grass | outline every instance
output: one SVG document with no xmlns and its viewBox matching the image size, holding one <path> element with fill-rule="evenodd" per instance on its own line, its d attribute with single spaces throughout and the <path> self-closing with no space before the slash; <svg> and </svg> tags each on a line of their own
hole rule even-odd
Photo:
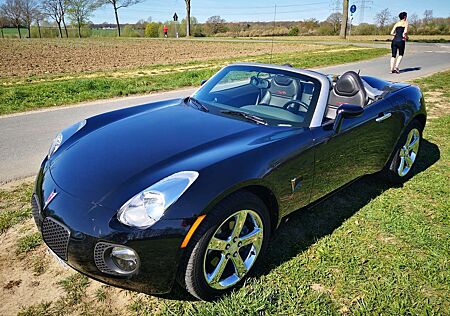
<svg viewBox="0 0 450 316">
<path fill-rule="evenodd" d="M 17 245 L 16 254 L 20 254 L 29 252 L 37 247 L 42 244 L 42 238 L 40 232 L 36 232 L 25 236 L 21 238 L 17 241 Z"/>
<path fill-rule="evenodd" d="M 61 315 L 69 314 L 77 305 L 81 304 L 83 299 L 86 295 L 86 290 L 90 282 L 87 277 L 76 272 L 57 283 L 65 291 L 65 295 L 56 301 L 45 301 L 41 303 L 24 308 L 19 311 L 18 316 L 38 316 Z M 90 313 L 84 312 L 83 315 L 96 315 L 96 313 Z"/>
<path fill-rule="evenodd" d="M 242 288 L 212 303 L 194 301 L 178 288 L 166 299 L 127 292 L 128 302 L 126 314 L 133 315 L 384 315 L 448 315 L 450 310 L 450 203 L 450 112 L 447 93 L 447 109 L 439 112 L 439 116 L 428 121 L 414 177 L 402 186 L 390 186 L 381 177 L 374 175 L 364 177 L 317 205 L 293 214 L 279 229 L 272 238 L 268 252 L 261 265 Z M 79 274 L 75 274 L 59 283 L 65 291 L 66 296 L 54 302 L 45 302 L 22 309 L 20 315 L 106 314 L 111 312 L 108 301 L 116 298 L 104 286 L 93 293 L 95 305 L 89 305 L 85 294 L 89 286 L 89 281 Z M 449 71 L 415 81 L 427 93 L 450 90 Z M 11 204 L 4 199 L 18 199 L 11 195 L 3 196 L 2 203 Z M 429 102 L 428 109 L 435 112 L 435 103 Z M 16 190 L 16 195 L 24 195 L 27 187 L 21 187 L 22 193 Z"/>
<path fill-rule="evenodd" d="M 391 40 L 392 36 L 386 34 L 382 35 L 353 35 L 348 39 L 343 39 L 338 36 L 275 36 L 274 39 L 276 41 L 289 41 L 312 42 L 356 42 L 354 43 L 363 42 L 387 42 Z M 448 43 L 450 40 L 450 35 L 409 35 L 409 42 L 441 43 Z M 271 37 L 238 37 L 232 39 L 242 40 L 254 40 L 256 41 L 260 40 L 271 39 Z M 230 37 L 216 37 L 207 39 L 211 39 L 222 40 L 231 39 Z M 196 40 L 195 38 L 190 40 Z"/>
<path fill-rule="evenodd" d="M 33 184 L 27 183 L 10 190 L 8 189 L 0 189 L 0 234 L 2 233 L 12 226 L 25 220 L 26 219 L 31 217 L 31 213 L 30 200 L 33 188 Z"/>
<path fill-rule="evenodd" d="M 181 65 L 159 66 L 148 67 L 137 73 L 115 77 L 107 73 L 91 78 L 78 77 L 65 80 L 47 80 L 43 79 L 30 83 L 15 83 L 8 85 L 6 81 L 2 80 L 3 84 L 0 88 L 0 115 L 38 109 L 48 107 L 71 104 L 84 101 L 128 95 L 170 90 L 185 87 L 198 86 L 201 80 L 209 78 L 222 66 L 235 61 L 253 61 L 280 64 L 288 62 L 297 67 L 308 68 L 338 64 L 346 62 L 363 60 L 381 56 L 386 53 L 387 49 L 378 49 L 356 48 L 349 50 L 341 47 L 333 53 L 327 52 L 336 48 L 330 47 L 329 49 L 318 52 L 303 52 L 275 54 L 272 58 L 268 54 L 255 57 L 240 58 L 212 61 L 208 63 L 202 62 L 193 62 Z M 179 67 L 192 66 L 193 70 L 177 70 Z"/>
</svg>

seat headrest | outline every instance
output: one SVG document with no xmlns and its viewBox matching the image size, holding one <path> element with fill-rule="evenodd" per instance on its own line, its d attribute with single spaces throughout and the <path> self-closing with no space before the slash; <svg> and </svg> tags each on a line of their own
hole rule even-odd
<svg viewBox="0 0 450 316">
<path fill-rule="evenodd" d="M 360 77 L 356 72 L 352 71 L 349 71 L 340 76 L 334 87 L 335 92 L 339 95 L 344 96 L 350 97 L 355 95 L 363 89 L 364 89 L 364 85 Z"/>
<path fill-rule="evenodd" d="M 293 80 L 292 78 L 287 77 L 283 75 L 275 75 L 273 79 L 276 84 L 280 86 L 288 86 L 292 84 Z"/>
</svg>

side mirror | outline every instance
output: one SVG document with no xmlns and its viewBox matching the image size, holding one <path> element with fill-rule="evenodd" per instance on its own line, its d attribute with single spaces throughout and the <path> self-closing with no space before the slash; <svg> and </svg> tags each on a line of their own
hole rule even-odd
<svg viewBox="0 0 450 316">
<path fill-rule="evenodd" d="M 337 113 L 335 121 L 333 127 L 333 131 L 334 129 L 335 133 L 339 133 L 340 129 L 341 129 L 344 118 L 352 118 L 357 117 L 363 114 L 364 110 L 364 108 L 360 106 L 349 104 L 343 104 L 337 109 Z"/>
<path fill-rule="evenodd" d="M 202 87 L 207 81 L 208 80 L 203 79 L 205 80 L 201 80 L 201 83 L 200 83 Z"/>
</svg>

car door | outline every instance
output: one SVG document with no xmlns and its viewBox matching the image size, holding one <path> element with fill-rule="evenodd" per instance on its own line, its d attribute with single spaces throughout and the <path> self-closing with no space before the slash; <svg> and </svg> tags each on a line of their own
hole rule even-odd
<svg viewBox="0 0 450 316">
<path fill-rule="evenodd" d="M 332 127 L 332 122 L 313 129 L 315 148 L 315 175 L 311 201 L 316 200 L 361 176 L 381 170 L 388 160 L 397 140 L 403 124 L 403 116 L 399 111 L 395 111 L 392 102 L 403 102 L 399 98 L 392 101 L 381 100 L 366 107 L 361 116 L 352 118 L 344 118 L 340 131 L 336 133 Z"/>
</svg>

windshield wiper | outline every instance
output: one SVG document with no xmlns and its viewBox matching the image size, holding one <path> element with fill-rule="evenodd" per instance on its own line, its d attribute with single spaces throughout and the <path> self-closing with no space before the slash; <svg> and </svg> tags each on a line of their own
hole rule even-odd
<svg viewBox="0 0 450 316">
<path fill-rule="evenodd" d="M 194 105 L 200 110 L 205 112 L 209 112 L 209 109 L 201 102 L 195 98 L 193 97 L 189 97 L 185 100 L 188 101 Z"/>
<path fill-rule="evenodd" d="M 258 124 L 267 125 L 269 124 L 262 118 L 254 115 L 239 111 L 225 110 L 224 109 L 221 113 L 234 116 L 239 116 L 244 118 L 250 121 L 252 121 Z"/>
</svg>

